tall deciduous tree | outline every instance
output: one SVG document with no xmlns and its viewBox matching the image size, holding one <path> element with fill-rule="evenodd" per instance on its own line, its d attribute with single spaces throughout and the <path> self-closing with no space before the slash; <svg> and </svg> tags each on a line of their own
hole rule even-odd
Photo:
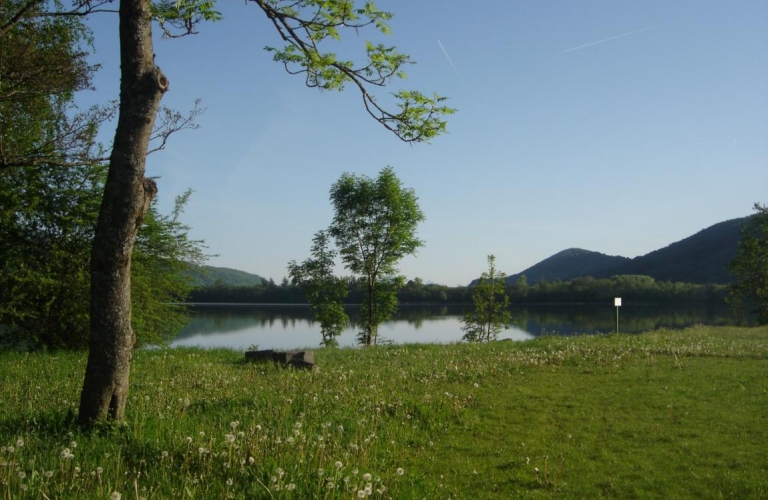
<svg viewBox="0 0 768 500">
<path fill-rule="evenodd" d="M 511 322 L 510 304 L 509 299 L 505 292 L 505 274 L 497 270 L 495 266 L 495 256 L 490 254 L 487 258 L 488 262 L 488 270 L 482 274 L 478 282 L 472 287 L 472 294 L 474 309 L 466 313 L 462 321 L 465 333 L 462 339 L 471 342 L 486 342 L 497 339 L 501 330 L 508 327 Z"/>
<path fill-rule="evenodd" d="M 349 319 L 343 308 L 342 301 L 348 294 L 348 284 L 346 280 L 334 276 L 334 260 L 337 252 L 329 247 L 330 241 L 328 233 L 320 230 L 314 237 L 311 252 L 312 257 L 299 265 L 295 261 L 291 261 L 288 266 L 289 273 L 293 285 L 301 287 L 310 303 L 314 318 L 320 323 L 322 339 L 321 344 L 330 347 L 338 346 L 337 338 L 348 324 Z"/>
<path fill-rule="evenodd" d="M 131 326 L 130 285 L 131 255 L 138 230 L 157 191 L 156 183 L 144 177 L 145 160 L 162 96 L 169 88 L 169 80 L 155 63 L 152 42 L 152 21 L 154 16 L 168 36 L 194 33 L 199 21 L 219 18 L 210 0 L 181 0 L 174 2 L 143 0 L 120 0 L 119 25 L 121 78 L 118 121 L 109 162 L 109 170 L 94 239 L 91 261 L 91 337 L 88 363 L 81 397 L 79 419 L 81 424 L 88 425 L 107 417 L 122 419 L 127 399 L 131 354 L 135 339 Z M 406 77 L 402 68 L 412 61 L 393 47 L 366 43 L 366 60 L 360 64 L 338 58 L 334 52 L 322 49 L 327 41 L 338 40 L 344 27 L 356 31 L 368 25 L 388 34 L 389 13 L 380 11 L 370 1 L 358 7 L 353 0 L 250 0 L 264 13 L 286 45 L 282 48 L 270 48 L 276 61 L 282 63 L 289 72 L 304 75 L 308 86 L 340 91 L 347 83 L 357 88 L 368 113 L 404 141 L 417 142 L 431 139 L 445 130 L 443 116 L 452 112 L 438 95 L 430 97 L 417 91 L 399 91 L 394 94 L 397 110 L 384 109 L 374 95 L 374 88 L 386 86 L 393 79 Z M 82 16 L 109 9 L 110 0 L 84 0 L 68 10 L 55 2 L 47 3 L 40 0 L 28 0 L 10 4 L 0 20 L 0 37 L 29 17 Z"/>
<path fill-rule="evenodd" d="M 759 324 L 768 324 L 768 206 L 757 203 L 754 206 L 755 213 L 742 230 L 740 242 L 734 260 L 728 268 L 738 282 L 732 287 L 730 300 L 739 318 L 743 320 L 745 310 L 751 310 L 756 311 Z"/>
<path fill-rule="evenodd" d="M 330 195 L 335 214 L 328 231 L 334 238 L 345 266 L 353 273 L 361 277 L 365 283 L 365 297 L 360 314 L 361 331 L 358 339 L 361 344 L 368 346 L 376 342 L 379 325 L 393 314 L 397 306 L 396 291 L 405 284 L 403 278 L 397 275 L 396 265 L 404 256 L 414 254 L 424 243 L 415 236 L 417 227 L 425 218 L 418 204 L 418 199 L 412 189 L 404 188 L 392 169 L 388 167 L 382 170 L 376 179 L 345 174 L 331 187 Z"/>
</svg>

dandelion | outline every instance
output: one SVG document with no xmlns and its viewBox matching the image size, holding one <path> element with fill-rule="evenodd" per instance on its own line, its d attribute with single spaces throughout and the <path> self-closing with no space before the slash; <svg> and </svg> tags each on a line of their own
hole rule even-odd
<svg viewBox="0 0 768 500">
<path fill-rule="evenodd" d="M 364 498 L 367 496 L 365 490 L 358 490 L 357 495 L 358 498 Z"/>
<path fill-rule="evenodd" d="M 70 458 L 70 450 L 69 448 L 65 448 L 60 452 L 60 456 L 62 459 L 66 459 Z"/>
<path fill-rule="evenodd" d="M 82 471 L 81 470 L 79 466 L 76 466 L 74 469 L 75 473 L 78 474 Z"/>
<path fill-rule="evenodd" d="M 205 432 L 204 431 L 200 431 L 199 434 L 199 435 L 201 438 L 205 436 Z"/>
<path fill-rule="evenodd" d="M 296 422 L 294 425 L 294 426 L 296 429 L 300 429 L 302 427 L 302 423 L 300 422 Z"/>
<path fill-rule="evenodd" d="M 13 454 L 15 450 L 16 449 L 12 446 L 8 446 L 6 449 L 6 450 L 9 454 Z"/>
<path fill-rule="evenodd" d="M 250 456 L 248 459 L 248 461 L 249 465 L 253 465 L 255 462 L 255 461 L 254 457 Z"/>
<path fill-rule="evenodd" d="M 239 421 L 231 421 L 229 425 L 232 430 L 236 429 L 239 424 Z"/>
<path fill-rule="evenodd" d="M 53 475 L 53 471 L 48 470 L 50 471 L 44 471 L 43 476 L 46 478 L 51 478 Z"/>
<path fill-rule="evenodd" d="M 297 486 L 293 483 L 289 483 L 286 487 L 287 490 L 290 491 L 294 490 L 296 487 Z"/>
<path fill-rule="evenodd" d="M 293 437 L 288 437 L 286 440 L 287 443 L 290 444 L 294 444 L 295 440 Z"/>
<path fill-rule="evenodd" d="M 26 473 L 24 471 L 20 471 L 19 473 L 18 471 L 18 477 L 22 480 L 24 480 L 26 477 Z"/>
<path fill-rule="evenodd" d="M 337 469 L 341 469 L 343 467 L 343 463 L 340 461 L 336 461 L 335 464 L 334 464 Z"/>
<path fill-rule="evenodd" d="M 295 436 L 299 436 L 301 433 L 301 431 L 297 429 L 296 428 L 293 432 Z"/>
<path fill-rule="evenodd" d="M 333 482 L 328 482 L 326 485 L 327 489 L 331 490 L 332 489 L 336 486 L 335 485 Z"/>
<path fill-rule="evenodd" d="M 366 473 L 362 476 L 363 478 L 363 480 L 367 482 L 372 480 L 372 476 L 370 473 Z"/>
<path fill-rule="evenodd" d="M 282 477 L 285 473 L 283 469 L 281 468 L 277 468 L 276 473 L 279 476 L 277 477 Z"/>
<path fill-rule="evenodd" d="M 121 495 L 119 492 L 115 491 L 110 495 L 110 500 L 121 500 Z"/>
<path fill-rule="evenodd" d="M 226 434 L 228 435 L 225 435 L 225 440 L 229 443 L 233 443 L 235 440 L 236 439 L 234 435 L 230 434 Z"/>
<path fill-rule="evenodd" d="M 163 451 L 161 454 L 161 458 L 165 459 L 168 458 L 169 454 L 168 451 Z"/>
<path fill-rule="evenodd" d="M 24 446 L 24 442 L 23 439 L 19 438 L 16 442 L 16 447 L 19 448 L 23 447 Z"/>
<path fill-rule="evenodd" d="M 273 483 L 277 483 L 278 479 L 275 475 L 271 476 L 271 482 Z"/>
<path fill-rule="evenodd" d="M 258 432 L 260 432 L 262 429 L 261 425 L 256 425 L 255 430 Z"/>
<path fill-rule="evenodd" d="M 233 484 L 233 479 L 229 478 L 226 481 L 227 486 L 232 486 Z"/>
<path fill-rule="evenodd" d="M 75 449 L 77 446 L 77 442 L 73 441 L 71 441 L 69 445 L 70 448 Z"/>
<path fill-rule="evenodd" d="M 324 437 L 321 435 L 320 434 L 317 438 L 318 441 L 321 442 L 323 441 Z"/>
<path fill-rule="evenodd" d="M 101 475 L 103 472 L 103 468 L 101 467 L 97 467 L 96 472 L 97 474 Z"/>
<path fill-rule="evenodd" d="M 185 438 L 185 442 L 187 445 L 191 444 L 193 440 L 192 438 L 188 436 L 188 437 Z"/>
<path fill-rule="evenodd" d="M 317 473 L 321 478 L 324 474 L 324 472 L 325 472 L 323 468 L 319 468 L 317 472 Z"/>
<path fill-rule="evenodd" d="M 404 469 L 399 467 L 396 470 L 397 475 L 401 476 L 404 475 Z"/>
</svg>

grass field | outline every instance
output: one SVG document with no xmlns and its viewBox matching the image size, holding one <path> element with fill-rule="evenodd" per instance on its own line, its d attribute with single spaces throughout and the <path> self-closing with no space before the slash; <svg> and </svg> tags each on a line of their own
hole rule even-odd
<svg viewBox="0 0 768 500">
<path fill-rule="evenodd" d="M 134 355 L 131 394 L 126 422 L 83 434 L 73 423 L 86 359 L 83 353 L 29 354 L 0 352 L 0 499 L 29 499 L 314 498 L 472 499 L 550 498 L 578 499 L 768 498 L 768 328 L 697 327 L 686 330 L 592 337 L 550 337 L 519 343 L 387 346 L 369 349 L 315 349 L 319 370 L 312 373 L 244 363 L 241 351 L 141 350 Z"/>
</svg>

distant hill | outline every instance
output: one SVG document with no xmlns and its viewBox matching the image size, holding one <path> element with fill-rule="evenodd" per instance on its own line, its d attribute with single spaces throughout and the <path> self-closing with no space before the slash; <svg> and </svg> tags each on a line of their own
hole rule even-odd
<svg viewBox="0 0 768 500">
<path fill-rule="evenodd" d="M 260 285 L 267 280 L 261 276 L 238 270 L 223 267 L 203 266 L 194 266 L 189 272 L 195 287 L 209 287 L 218 283 L 224 286 L 233 287 L 248 287 Z"/>
<path fill-rule="evenodd" d="M 727 270 L 727 265 L 733 260 L 740 238 L 740 231 L 750 217 L 745 217 L 718 223 L 682 240 L 634 259 L 617 256 L 609 256 L 597 252 L 573 248 L 558 253 L 521 272 L 507 277 L 507 283 L 514 284 L 523 273 L 530 285 L 543 280 L 551 281 L 558 280 L 566 281 L 581 276 L 591 276 L 597 278 L 608 278 L 615 275 L 647 275 L 658 281 L 668 281 L 701 284 L 728 284 L 734 280 Z"/>
<path fill-rule="evenodd" d="M 650 276 L 659 281 L 683 282 L 701 284 L 727 284 L 733 282 L 733 278 L 727 270 L 727 266 L 734 258 L 740 238 L 740 231 L 749 219 L 746 217 L 722 222 L 709 227 L 689 237 L 663 248 L 633 259 L 616 267 L 608 272 L 599 273 L 593 276 L 597 278 L 621 274 L 626 275 L 638 274 Z"/>
<path fill-rule="evenodd" d="M 553 281 L 558 279 L 564 281 L 581 276 L 593 276 L 603 273 L 631 260 L 627 257 L 615 256 L 610 256 L 600 253 L 577 248 L 571 248 L 562 251 L 540 262 L 520 273 L 508 276 L 506 281 L 511 284 L 516 283 L 520 276 L 524 274 L 529 285 L 544 280 Z"/>
</svg>

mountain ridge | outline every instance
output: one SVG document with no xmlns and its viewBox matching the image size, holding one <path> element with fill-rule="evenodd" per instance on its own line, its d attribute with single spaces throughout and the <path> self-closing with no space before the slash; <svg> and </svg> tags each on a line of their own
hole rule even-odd
<svg viewBox="0 0 768 500">
<path fill-rule="evenodd" d="M 507 283 L 515 284 L 521 276 L 525 275 L 529 285 L 543 280 L 552 281 L 557 280 L 566 281 L 578 277 L 591 276 L 595 278 L 609 278 L 616 275 L 647 275 L 658 281 L 667 281 L 700 284 L 728 284 L 733 282 L 733 278 L 727 270 L 727 266 L 734 258 L 740 239 L 740 231 L 749 219 L 749 216 L 720 222 L 703 229 L 690 236 L 644 255 L 633 258 L 618 256 L 609 256 L 598 252 L 576 248 L 570 248 L 557 253 L 522 271 L 506 278 Z"/>
</svg>

